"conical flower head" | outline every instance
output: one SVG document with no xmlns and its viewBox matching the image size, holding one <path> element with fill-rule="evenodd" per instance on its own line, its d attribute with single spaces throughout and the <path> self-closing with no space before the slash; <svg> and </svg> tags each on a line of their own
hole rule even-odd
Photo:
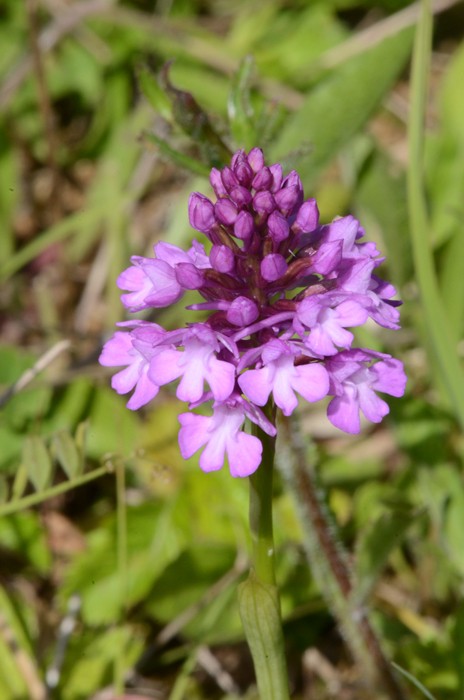
<svg viewBox="0 0 464 700">
<path fill-rule="evenodd" d="M 204 323 L 191 323 L 185 328 L 167 331 L 147 321 L 134 322 L 126 331 L 119 331 L 105 345 L 100 360 L 103 365 L 126 367 L 113 377 L 113 386 L 120 394 L 135 390 L 127 406 L 135 410 L 156 396 L 160 388 L 178 380 L 176 395 L 193 410 L 202 404 L 214 401 L 212 417 L 189 412 L 181 414 L 180 448 L 186 458 L 201 449 L 200 465 L 206 472 L 218 469 L 227 460 L 233 476 L 247 476 L 259 467 L 262 451 L 259 439 L 246 433 L 246 422 L 254 423 L 271 436 L 277 429 L 262 409 L 269 402 L 288 416 L 296 409 L 300 398 L 313 403 L 330 396 L 328 418 L 337 428 L 353 434 L 361 429 L 360 412 L 371 422 L 379 422 L 388 412 L 388 406 L 375 392 L 401 396 L 407 383 L 401 363 L 385 354 L 352 347 L 355 337 L 349 329 L 363 324 L 369 319 L 389 329 L 400 327 L 395 288 L 374 274 L 383 260 L 374 243 L 364 240 L 365 231 L 351 215 L 321 226 L 315 198 L 305 199 L 301 181 L 295 170 L 285 176 L 279 163 L 267 165 L 262 150 L 254 147 L 249 153 L 237 151 L 226 168 L 211 170 L 210 180 L 215 199 L 195 191 L 189 198 L 188 213 L 191 226 L 207 239 L 203 243 L 194 240 L 188 252 L 165 242 L 155 245 L 155 258 L 132 257 L 132 266 L 119 275 L 118 284 L 126 292 L 121 299 L 130 311 L 168 306 L 180 300 L 186 290 L 196 290 L 200 300 L 187 308 L 210 312 Z"/>
</svg>

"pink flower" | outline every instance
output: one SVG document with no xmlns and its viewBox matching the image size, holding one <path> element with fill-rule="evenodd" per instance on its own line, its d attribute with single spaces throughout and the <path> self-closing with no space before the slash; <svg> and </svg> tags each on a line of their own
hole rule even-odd
<svg viewBox="0 0 464 700">
<path fill-rule="evenodd" d="M 136 256 L 131 257 L 132 266 L 121 273 L 118 278 L 117 283 L 119 288 L 131 292 L 121 296 L 122 303 L 132 312 L 138 311 L 148 308 L 158 308 L 167 306 L 179 300 L 186 289 L 195 289 L 201 286 L 203 279 L 201 270 L 210 267 L 209 260 L 200 244 L 195 241 L 188 253 L 171 244 L 160 242 L 154 246 L 156 258 L 147 258 Z M 189 267 L 193 269 L 189 275 Z M 176 275 L 177 267 L 179 271 Z"/>
<path fill-rule="evenodd" d="M 126 406 L 132 410 L 136 410 L 150 401 L 158 394 L 159 385 L 153 382 L 148 375 L 149 363 L 154 351 L 152 345 L 136 338 L 132 333 L 122 332 L 117 332 L 104 344 L 99 360 L 101 365 L 111 367 L 127 366 L 113 376 L 111 382 L 112 388 L 120 394 L 125 394 L 135 389 L 133 393 Z"/>
<path fill-rule="evenodd" d="M 273 436 L 277 430 L 261 408 L 270 402 L 288 416 L 297 408 L 299 397 L 313 403 L 329 395 L 328 417 L 335 426 L 352 434 L 360 430 L 360 412 L 375 423 L 388 413 L 388 406 L 376 393 L 403 394 L 406 380 L 401 363 L 387 355 L 351 348 L 355 338 L 351 330 L 369 319 L 388 329 L 400 327 L 395 288 L 375 275 L 383 259 L 374 243 L 364 239 L 365 231 L 354 217 L 348 215 L 321 226 L 316 200 L 305 199 L 301 180 L 294 170 L 284 177 L 281 164 L 266 165 L 261 149 L 253 148 L 250 152 L 236 151 L 227 167 L 211 170 L 210 181 L 216 197 L 212 201 L 200 193 L 191 194 L 187 211 L 191 225 L 209 238 L 209 252 L 196 240 L 188 251 L 164 242 L 155 244 L 155 258 L 132 257 L 132 264 L 118 279 L 124 305 L 131 311 L 162 308 L 178 301 L 186 290 L 196 290 L 201 298 L 189 303 L 188 310 L 207 314 L 205 320 L 168 333 L 149 321 L 138 321 L 129 332 L 119 332 L 105 345 L 100 360 L 104 365 L 124 368 L 113 377 L 112 385 L 120 393 L 134 392 L 127 405 L 135 409 L 156 396 L 160 386 L 177 381 L 176 397 L 189 403 L 190 409 L 212 400 L 215 408 L 211 417 L 187 413 L 181 414 L 180 447 L 185 457 L 203 447 L 200 464 L 207 471 L 219 469 L 227 458 L 233 475 L 252 474 L 262 458 L 260 440 L 244 431 L 246 419 Z"/>
<path fill-rule="evenodd" d="M 255 472 L 261 462 L 262 452 L 262 445 L 260 440 L 256 437 L 246 433 L 241 430 L 245 420 L 245 413 L 240 406 L 230 406 L 226 404 L 215 406 L 212 417 L 208 417 L 190 413 L 184 413 L 179 416 L 181 427 L 179 434 L 179 444 L 182 457 L 187 459 L 204 446 L 199 463 L 201 468 L 206 472 L 213 471 L 221 469 L 227 457 L 231 474 L 235 477 L 245 477 Z"/>
<path fill-rule="evenodd" d="M 351 347 L 354 335 L 345 328 L 363 325 L 369 316 L 367 310 L 355 299 L 335 297 L 329 294 L 325 295 L 314 295 L 303 300 L 299 305 L 297 310 L 296 319 L 311 332 L 305 339 L 305 345 L 314 353 L 321 356 L 328 356 L 335 355 L 338 351 L 336 346 L 347 349 Z"/>
<path fill-rule="evenodd" d="M 404 394 L 407 379 L 401 362 L 388 355 L 371 351 L 352 350 L 340 353 L 326 363 L 331 381 L 330 394 L 335 395 L 328 407 L 328 417 L 332 424 L 348 433 L 360 433 L 360 410 L 370 422 L 379 423 L 385 415 L 389 414 L 389 405 L 376 395 L 378 391 L 397 397 Z"/>
<path fill-rule="evenodd" d="M 217 336 L 209 327 L 197 324 L 183 334 L 182 343 L 184 347 L 183 351 L 166 347 L 151 358 L 148 375 L 153 382 L 160 385 L 168 383 L 182 377 L 176 393 L 178 398 L 191 403 L 199 401 L 204 393 L 204 381 L 208 384 L 216 401 L 223 401 L 228 398 L 234 389 L 235 381 L 235 366 L 229 362 L 217 358 L 221 346 Z"/>
<path fill-rule="evenodd" d="M 249 369 L 239 377 L 238 382 L 241 389 L 251 401 L 259 406 L 264 406 L 272 393 L 275 404 L 281 409 L 285 416 L 289 416 L 297 406 L 298 402 L 295 391 L 308 401 L 313 402 L 319 400 L 327 395 L 329 388 L 329 382 L 327 373 L 324 367 L 318 363 L 294 365 L 296 351 L 290 344 L 277 340 L 271 340 L 262 351 L 261 358 L 263 366 L 258 369 Z"/>
</svg>

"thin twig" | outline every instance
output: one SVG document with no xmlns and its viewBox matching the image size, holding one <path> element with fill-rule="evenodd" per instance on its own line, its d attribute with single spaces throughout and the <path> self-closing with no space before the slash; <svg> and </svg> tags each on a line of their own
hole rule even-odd
<svg viewBox="0 0 464 700">
<path fill-rule="evenodd" d="M 69 348 L 71 344 L 70 340 L 66 339 L 60 341 L 41 356 L 33 366 L 25 371 L 18 380 L 3 393 L 0 397 L 0 408 L 4 406 L 10 399 L 22 390 L 41 372 L 57 358 L 58 356 Z"/>
<path fill-rule="evenodd" d="M 220 689 L 227 693 L 235 694 L 239 694 L 239 688 L 232 677 L 224 668 L 217 658 L 207 646 L 201 645 L 197 650 L 197 664 L 203 668 L 215 681 Z"/>
</svg>

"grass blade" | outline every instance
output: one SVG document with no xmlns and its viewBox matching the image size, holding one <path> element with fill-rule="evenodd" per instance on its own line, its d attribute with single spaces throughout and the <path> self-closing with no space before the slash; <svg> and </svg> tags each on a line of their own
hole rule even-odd
<svg viewBox="0 0 464 700">
<path fill-rule="evenodd" d="M 430 240 L 426 234 L 430 231 L 423 181 L 424 121 L 431 50 L 432 18 L 431 9 L 429 0 L 423 0 L 421 17 L 417 29 L 413 54 L 411 89 L 411 106 L 409 124 L 409 163 L 407 176 L 408 186 L 408 202 L 414 265 L 426 322 L 427 331 L 437 362 L 443 383 L 455 410 L 458 422 L 464 427 L 464 376 L 457 355 L 454 339 L 439 291 Z"/>
</svg>

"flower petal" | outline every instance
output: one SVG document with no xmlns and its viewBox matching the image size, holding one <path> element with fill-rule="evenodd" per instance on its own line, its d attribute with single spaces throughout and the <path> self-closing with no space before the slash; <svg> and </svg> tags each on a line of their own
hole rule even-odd
<svg viewBox="0 0 464 700">
<path fill-rule="evenodd" d="M 228 439 L 226 448 L 230 472 L 233 477 L 246 477 L 254 473 L 261 463 L 263 447 L 261 441 L 256 436 L 250 435 L 244 432 L 239 432 L 235 439 Z"/>
<path fill-rule="evenodd" d="M 328 406 L 327 415 L 332 424 L 336 427 L 350 434 L 358 434 L 360 431 L 360 421 L 358 404 L 356 398 L 356 391 L 354 387 L 346 390 L 342 396 L 337 396 L 332 399 Z"/>
</svg>

